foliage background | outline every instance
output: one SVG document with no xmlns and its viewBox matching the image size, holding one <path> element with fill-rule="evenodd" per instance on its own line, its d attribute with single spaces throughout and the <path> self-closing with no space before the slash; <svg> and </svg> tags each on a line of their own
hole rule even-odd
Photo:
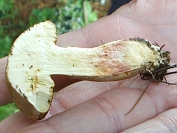
<svg viewBox="0 0 177 133">
<path fill-rule="evenodd" d="M 51 20 L 56 25 L 58 34 L 62 34 L 70 31 L 79 29 L 95 21 L 99 18 L 105 16 L 111 4 L 110 0 L 54 0 L 17 0 L 0 0 L 0 54 L 0 58 L 7 56 L 10 50 L 12 44 L 17 37 L 25 30 L 31 26 L 37 23 L 47 20 Z M 0 121 L 12 114 L 18 111 L 18 110 L 14 103 L 0 107 Z"/>
</svg>

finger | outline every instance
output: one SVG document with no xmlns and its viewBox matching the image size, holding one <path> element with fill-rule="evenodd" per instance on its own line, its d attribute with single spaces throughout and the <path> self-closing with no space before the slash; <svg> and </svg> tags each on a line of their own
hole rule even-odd
<svg viewBox="0 0 177 133">
<path fill-rule="evenodd" d="M 51 131 L 66 132 L 72 132 L 76 131 L 81 132 L 95 132 L 99 133 L 108 132 L 119 132 L 131 127 L 132 127 L 145 121 L 151 119 L 158 114 L 171 108 L 177 107 L 176 101 L 177 99 L 174 89 L 170 87 L 166 89 L 167 86 L 163 86 L 159 85 L 158 87 L 153 85 L 149 87 L 152 90 L 147 93 L 143 97 L 139 103 L 133 111 L 129 115 L 125 115 L 136 101 L 142 92 L 143 91 L 125 88 L 113 89 L 105 92 L 90 100 L 68 109 L 62 112 L 59 110 L 57 111 L 62 113 L 60 113 L 53 116 L 45 121 L 35 124 L 26 128 L 22 132 L 33 132 L 42 131 L 40 132 L 48 131 L 53 132 Z M 156 92 L 155 94 L 152 92 Z"/>
<path fill-rule="evenodd" d="M 1 59 L 0 60 L 0 105 L 3 105 L 8 103 L 12 101 L 12 100 L 9 93 L 6 83 L 5 73 L 7 58 L 6 57 Z"/>
<path fill-rule="evenodd" d="M 144 132 L 142 133 L 149 132 L 153 132 L 162 133 L 166 132 L 164 133 L 169 133 L 176 132 L 177 130 L 177 125 L 176 120 L 177 122 L 177 115 L 176 117 L 177 111 L 177 109 L 173 109 L 169 110 L 159 115 L 152 119 L 142 123 L 143 124 L 140 124 L 124 131 L 121 133 L 125 133 L 140 132 Z"/>
<path fill-rule="evenodd" d="M 36 122 L 29 119 L 27 119 L 25 115 L 20 112 L 19 112 L 13 115 L 11 116 L 13 117 L 9 117 L 4 120 L 0 122 L 0 132 L 3 133 L 13 133 L 21 129 L 23 129 L 23 128 L 35 123 Z"/>
<path fill-rule="evenodd" d="M 55 94 L 52 103 L 51 108 L 49 111 L 50 116 L 52 116 L 72 107 L 86 101 L 95 97 L 100 94 L 109 90 L 117 88 L 118 84 L 117 82 L 96 82 L 86 81 L 83 81 L 76 83 L 69 86 L 61 90 Z M 62 108 L 59 108 L 60 107 Z"/>
<path fill-rule="evenodd" d="M 98 82 L 81 81 L 81 82 L 76 83 L 67 87 L 60 91 L 56 93 L 55 92 L 54 98 L 53 98 L 51 107 L 47 115 L 47 118 L 64 111 L 74 106 L 92 98 L 108 90 L 116 88 L 117 84 L 117 82 L 100 83 Z M 35 122 L 28 119 L 21 113 L 17 113 L 4 120 L 0 123 L 0 129 L 2 128 L 4 132 L 8 132 L 9 133 L 13 132 L 18 131 L 18 130 L 28 126 Z M 10 126 L 14 128 L 9 128 Z M 19 124 L 19 123 L 23 123 L 24 124 Z M 15 123 L 12 121 L 16 121 Z"/>
</svg>

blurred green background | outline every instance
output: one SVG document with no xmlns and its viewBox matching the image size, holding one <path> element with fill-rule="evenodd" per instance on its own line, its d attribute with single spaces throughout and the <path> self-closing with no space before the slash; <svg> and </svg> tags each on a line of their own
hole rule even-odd
<svg viewBox="0 0 177 133">
<path fill-rule="evenodd" d="M 62 34 L 71 31 L 79 29 L 95 21 L 99 18 L 105 16 L 111 4 L 111 0 L 0 0 L 0 58 L 7 56 L 14 41 L 22 32 L 31 26 L 39 22 L 47 20 L 51 20 L 56 25 L 58 34 Z M 15 104 L 11 103 L 12 104 L 5 105 L 0 107 L 0 121 L 12 114 L 19 111 Z"/>
</svg>

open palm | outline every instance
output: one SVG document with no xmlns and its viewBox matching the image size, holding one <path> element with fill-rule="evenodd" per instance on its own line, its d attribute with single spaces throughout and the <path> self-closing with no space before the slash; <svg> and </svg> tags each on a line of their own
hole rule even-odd
<svg viewBox="0 0 177 133">
<path fill-rule="evenodd" d="M 148 82 L 140 79 L 139 76 L 124 81 L 110 82 L 106 82 L 102 83 L 98 82 L 84 81 L 77 82 L 66 77 L 56 76 L 54 78 L 56 85 L 54 90 L 61 90 L 55 93 L 51 108 L 45 120 L 39 122 L 35 122 L 27 119 L 21 112 L 14 114 L 0 123 L 0 132 L 27 132 L 46 132 L 71 133 L 78 132 L 89 133 L 94 132 L 99 133 L 126 132 L 169 132 L 176 131 L 175 126 L 177 119 L 175 115 L 177 112 L 177 87 L 159 83 L 151 83 L 147 91 L 141 100 L 135 108 L 130 114 L 125 115 L 133 105 L 141 94 Z M 90 47 L 94 47 L 100 45 L 102 41 L 106 43 L 115 40 L 136 37 L 145 38 L 160 45 L 166 44 L 163 50 L 167 50 L 171 52 L 171 57 L 174 63 L 177 58 L 177 54 L 175 54 L 177 38 L 177 17 L 174 12 L 177 12 L 177 2 L 174 0 L 161 0 L 160 2 L 152 0 L 134 0 L 119 9 L 111 15 L 103 18 L 97 21 L 80 30 L 61 35 L 58 38 L 57 45 L 65 47 L 69 46 Z M 5 72 L 6 58 L 0 60 L 0 94 L 0 104 L 2 105 L 12 101 L 5 85 Z M 176 82 L 176 74 L 166 77 L 171 81 Z"/>
</svg>

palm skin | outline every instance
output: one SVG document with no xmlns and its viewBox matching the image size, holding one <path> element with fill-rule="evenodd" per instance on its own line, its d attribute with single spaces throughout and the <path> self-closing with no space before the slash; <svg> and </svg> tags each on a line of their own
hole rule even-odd
<svg viewBox="0 0 177 133">
<path fill-rule="evenodd" d="M 54 90 L 61 90 L 55 93 L 51 108 L 45 120 L 35 122 L 28 119 L 20 112 L 13 115 L 4 120 L 0 124 L 0 131 L 9 133 L 14 132 L 22 133 L 26 132 L 30 133 L 35 132 L 46 132 L 70 133 L 79 132 L 89 133 L 93 132 L 100 133 L 113 133 L 122 132 L 126 133 L 131 132 L 175 132 L 177 124 L 175 122 L 177 118 L 175 115 L 177 112 L 177 87 L 159 83 L 151 83 L 148 89 L 143 97 L 133 111 L 127 115 L 125 115 L 133 105 L 141 94 L 148 82 L 143 80 L 138 76 L 128 80 L 113 82 L 108 82 L 102 83 L 98 82 L 84 81 L 77 82 L 66 77 L 56 76 L 54 78 L 56 85 Z M 100 45 L 102 40 L 104 43 L 118 39 L 122 39 L 136 37 L 146 38 L 152 42 L 156 42 L 161 46 L 165 44 L 163 50 L 167 50 L 171 52 L 171 56 L 172 62 L 176 60 L 177 56 L 175 53 L 177 39 L 176 35 L 177 31 L 177 17 L 175 13 L 177 9 L 177 2 L 174 0 L 163 0 L 159 1 L 149 0 L 135 0 L 120 8 L 111 15 L 103 18 L 95 22 L 80 30 L 64 34 L 58 37 L 57 45 L 64 47 L 70 46 L 89 47 L 94 47 Z M 0 60 L 0 104 L 3 105 L 12 102 L 5 83 L 5 74 L 6 58 Z M 167 76 L 169 81 L 176 81 L 176 75 L 175 74 Z"/>
</svg>

